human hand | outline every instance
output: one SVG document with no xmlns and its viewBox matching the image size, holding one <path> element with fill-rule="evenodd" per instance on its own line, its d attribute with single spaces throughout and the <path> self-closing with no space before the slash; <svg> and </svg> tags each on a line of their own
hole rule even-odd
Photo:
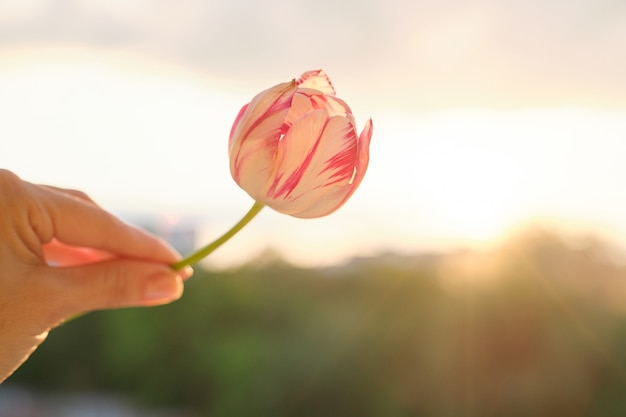
<svg viewBox="0 0 626 417">
<path fill-rule="evenodd" d="M 179 255 L 165 243 L 157 238 L 122 222 L 99 207 L 82 192 L 32 184 L 22 180 L 9 171 L 0 170 L 0 383 L 14 372 L 45 339 L 49 331 L 69 317 L 94 310 L 136 306 L 149 306 L 163 304 L 176 300 L 182 295 L 184 280 L 191 276 L 192 271 L 189 267 L 177 272 L 169 266 L 179 259 Z"/>
</svg>

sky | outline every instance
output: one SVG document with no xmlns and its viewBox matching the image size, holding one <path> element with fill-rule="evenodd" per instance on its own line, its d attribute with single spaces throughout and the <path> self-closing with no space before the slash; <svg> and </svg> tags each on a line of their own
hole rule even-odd
<svg viewBox="0 0 626 417">
<path fill-rule="evenodd" d="M 239 108 L 261 90 L 296 77 L 306 70 L 322 68 L 330 75 L 339 96 L 351 105 L 360 130 L 370 116 L 374 122 L 370 167 L 360 188 L 346 205 L 325 219 L 299 220 L 265 209 L 245 230 L 210 257 L 215 266 L 243 262 L 269 246 L 300 265 L 325 265 L 389 250 L 407 253 L 487 245 L 520 226 L 538 222 L 574 232 L 594 232 L 626 247 L 626 166 L 623 162 L 626 146 L 626 5 L 622 0 L 581 1 L 441 0 L 300 1 L 270 0 L 262 2 L 245 1 L 85 0 L 0 0 L 0 165 L 29 181 L 81 189 L 109 210 L 121 214 L 161 214 L 171 219 L 192 217 L 202 225 L 202 239 L 210 240 L 235 223 L 253 202 L 230 177 L 226 147 L 229 130 Z"/>
</svg>

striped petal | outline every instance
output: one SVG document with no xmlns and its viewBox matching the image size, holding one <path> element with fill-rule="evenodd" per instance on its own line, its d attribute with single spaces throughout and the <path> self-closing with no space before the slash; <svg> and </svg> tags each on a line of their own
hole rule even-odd
<svg viewBox="0 0 626 417">
<path fill-rule="evenodd" d="M 242 108 L 235 121 L 231 130 L 229 143 L 231 155 L 246 137 L 254 126 L 270 114 L 287 109 L 291 104 L 291 100 L 296 89 L 295 82 L 293 82 L 279 84 L 260 93 L 255 96 L 250 103 Z"/>
<path fill-rule="evenodd" d="M 280 138 L 284 131 L 284 123 L 296 85 L 292 82 L 278 85 L 259 94 L 245 107 L 240 112 L 232 128 L 229 142 L 230 164 L 231 174 L 237 183 L 254 198 L 258 199 L 261 188 L 271 171 L 275 151 Z"/>
<path fill-rule="evenodd" d="M 232 132 L 233 136 L 245 136 L 248 128 L 258 120 L 263 118 L 265 114 L 274 110 L 278 107 L 288 107 L 291 101 L 291 97 L 296 89 L 295 81 L 278 84 L 257 94 L 246 107 L 245 111 L 240 115 L 236 129 Z"/>
<path fill-rule="evenodd" d="M 303 88 L 308 88 L 313 89 L 328 95 L 334 96 L 336 93 L 334 88 L 329 78 L 326 73 L 322 70 L 312 70 L 304 73 L 297 81 L 298 87 Z"/>
<path fill-rule="evenodd" d="M 278 211 L 298 217 L 319 217 L 327 214 L 337 209 L 350 191 L 357 155 L 357 141 L 356 134 L 350 121 L 345 118 L 336 116 L 329 119 L 323 127 L 323 131 L 319 132 L 319 124 L 315 130 L 317 138 L 309 137 L 306 146 L 308 150 L 306 159 L 296 167 L 298 161 L 285 158 L 280 162 L 292 164 L 288 169 L 295 173 L 284 184 L 289 186 L 277 187 L 272 197 Z M 286 155 L 292 155 L 300 145 L 300 134 L 296 131 L 292 136 L 284 138 L 279 145 L 280 152 Z M 307 118 L 302 118 L 294 126 L 308 123 Z M 282 172 L 287 170 L 279 167 Z M 318 109 L 315 113 L 322 111 Z"/>
<path fill-rule="evenodd" d="M 358 140 L 356 164 L 353 170 L 353 175 L 347 184 L 340 182 L 317 188 L 307 193 L 306 198 L 296 199 L 292 201 L 290 207 L 292 216 L 302 218 L 314 218 L 328 215 L 340 208 L 352 195 L 356 190 L 361 182 L 366 172 L 369 160 L 369 146 L 372 133 L 372 124 L 371 119 L 369 119 Z"/>
<path fill-rule="evenodd" d="M 301 88 L 298 88 L 297 93 L 306 96 L 310 100 L 311 106 L 315 109 L 326 109 L 331 117 L 336 115 L 343 116 L 353 115 L 349 106 L 342 100 L 336 97 L 328 95 L 320 94 L 317 90 Z"/>
<path fill-rule="evenodd" d="M 293 97 L 290 108 L 286 117 L 285 122 L 286 126 L 290 128 L 296 120 L 315 109 L 314 108 L 308 95 L 302 94 L 297 90 Z"/>
<path fill-rule="evenodd" d="M 298 201 L 294 202 L 290 208 L 293 212 L 287 213 L 294 217 L 306 219 L 323 217 L 332 213 L 339 209 L 343 204 L 346 199 L 346 195 L 350 192 L 349 186 L 338 186 L 337 185 L 314 190 L 308 195 L 306 200 L 307 204 L 303 204 L 298 208 Z"/>
<path fill-rule="evenodd" d="M 330 118 L 321 136 L 315 152 L 303 176 L 301 183 L 291 192 L 295 194 L 303 193 L 312 188 L 305 184 L 315 184 L 315 188 L 336 184 L 347 185 L 353 176 L 357 152 L 357 141 L 356 134 L 351 123 L 344 117 L 335 116 Z"/>
<path fill-rule="evenodd" d="M 373 123 L 371 119 L 369 119 L 359 137 L 357 148 L 357 157 L 354 175 L 354 177 L 351 182 L 350 192 L 346 195 L 340 205 L 343 205 L 354 193 L 361 183 L 369 165 L 369 149 L 371 138 L 373 131 Z"/>
<path fill-rule="evenodd" d="M 302 89 L 298 89 L 293 97 L 290 110 L 285 121 L 286 126 L 290 127 L 296 119 L 313 110 L 319 109 L 326 110 L 329 116 L 343 116 L 348 118 L 355 125 L 354 118 L 348 105 L 342 100 L 335 97 L 327 96 L 320 94 L 316 90 Z"/>
<path fill-rule="evenodd" d="M 243 106 L 240 110 L 231 128 L 228 145 L 229 150 L 229 152 L 231 148 L 233 143 L 233 139 L 235 135 L 236 134 L 234 133 L 239 131 L 239 127 L 242 122 L 243 117 L 249 105 L 249 103 Z"/>
<path fill-rule="evenodd" d="M 274 169 L 266 185 L 264 193 L 269 201 L 283 200 L 288 201 L 293 190 L 298 186 L 314 188 L 314 184 L 301 184 L 301 180 L 312 160 L 318 147 L 321 135 L 328 119 L 327 113 L 322 110 L 316 110 L 308 113 L 295 121 L 291 128 L 279 143 L 277 147 Z"/>
<path fill-rule="evenodd" d="M 235 158 L 231 157 L 231 173 L 236 182 L 257 201 L 261 198 L 262 188 L 271 172 L 274 163 L 275 153 L 282 134 L 282 124 L 287 110 L 274 114 L 262 120 L 250 133 L 243 142 Z"/>
</svg>

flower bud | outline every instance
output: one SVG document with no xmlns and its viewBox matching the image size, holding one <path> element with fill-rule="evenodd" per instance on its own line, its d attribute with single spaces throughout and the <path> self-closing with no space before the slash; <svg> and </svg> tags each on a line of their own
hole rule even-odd
<svg viewBox="0 0 626 417">
<path fill-rule="evenodd" d="M 372 120 L 368 120 L 362 132 L 358 136 L 355 120 L 348 105 L 335 96 L 335 90 L 323 70 L 305 72 L 300 79 L 277 85 L 260 93 L 241 109 L 232 127 L 229 142 L 230 167 L 233 178 L 253 199 L 282 213 L 301 218 L 313 218 L 328 215 L 343 205 L 354 192 L 362 180 L 367 168 L 369 159 L 369 146 L 372 133 Z"/>
</svg>

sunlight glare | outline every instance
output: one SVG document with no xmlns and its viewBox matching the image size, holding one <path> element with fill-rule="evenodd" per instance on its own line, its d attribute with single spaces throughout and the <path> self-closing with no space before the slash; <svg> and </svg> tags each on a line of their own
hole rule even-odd
<svg viewBox="0 0 626 417">
<path fill-rule="evenodd" d="M 434 204 L 439 206 L 444 227 L 472 241 L 482 242 L 497 238 L 512 222 L 516 204 L 514 193 L 519 183 L 519 172 L 515 169 L 515 164 L 504 155 L 482 149 L 470 148 L 461 148 L 451 152 L 442 151 L 442 160 L 446 160 L 448 167 L 440 168 L 432 182 L 431 195 Z"/>
</svg>

